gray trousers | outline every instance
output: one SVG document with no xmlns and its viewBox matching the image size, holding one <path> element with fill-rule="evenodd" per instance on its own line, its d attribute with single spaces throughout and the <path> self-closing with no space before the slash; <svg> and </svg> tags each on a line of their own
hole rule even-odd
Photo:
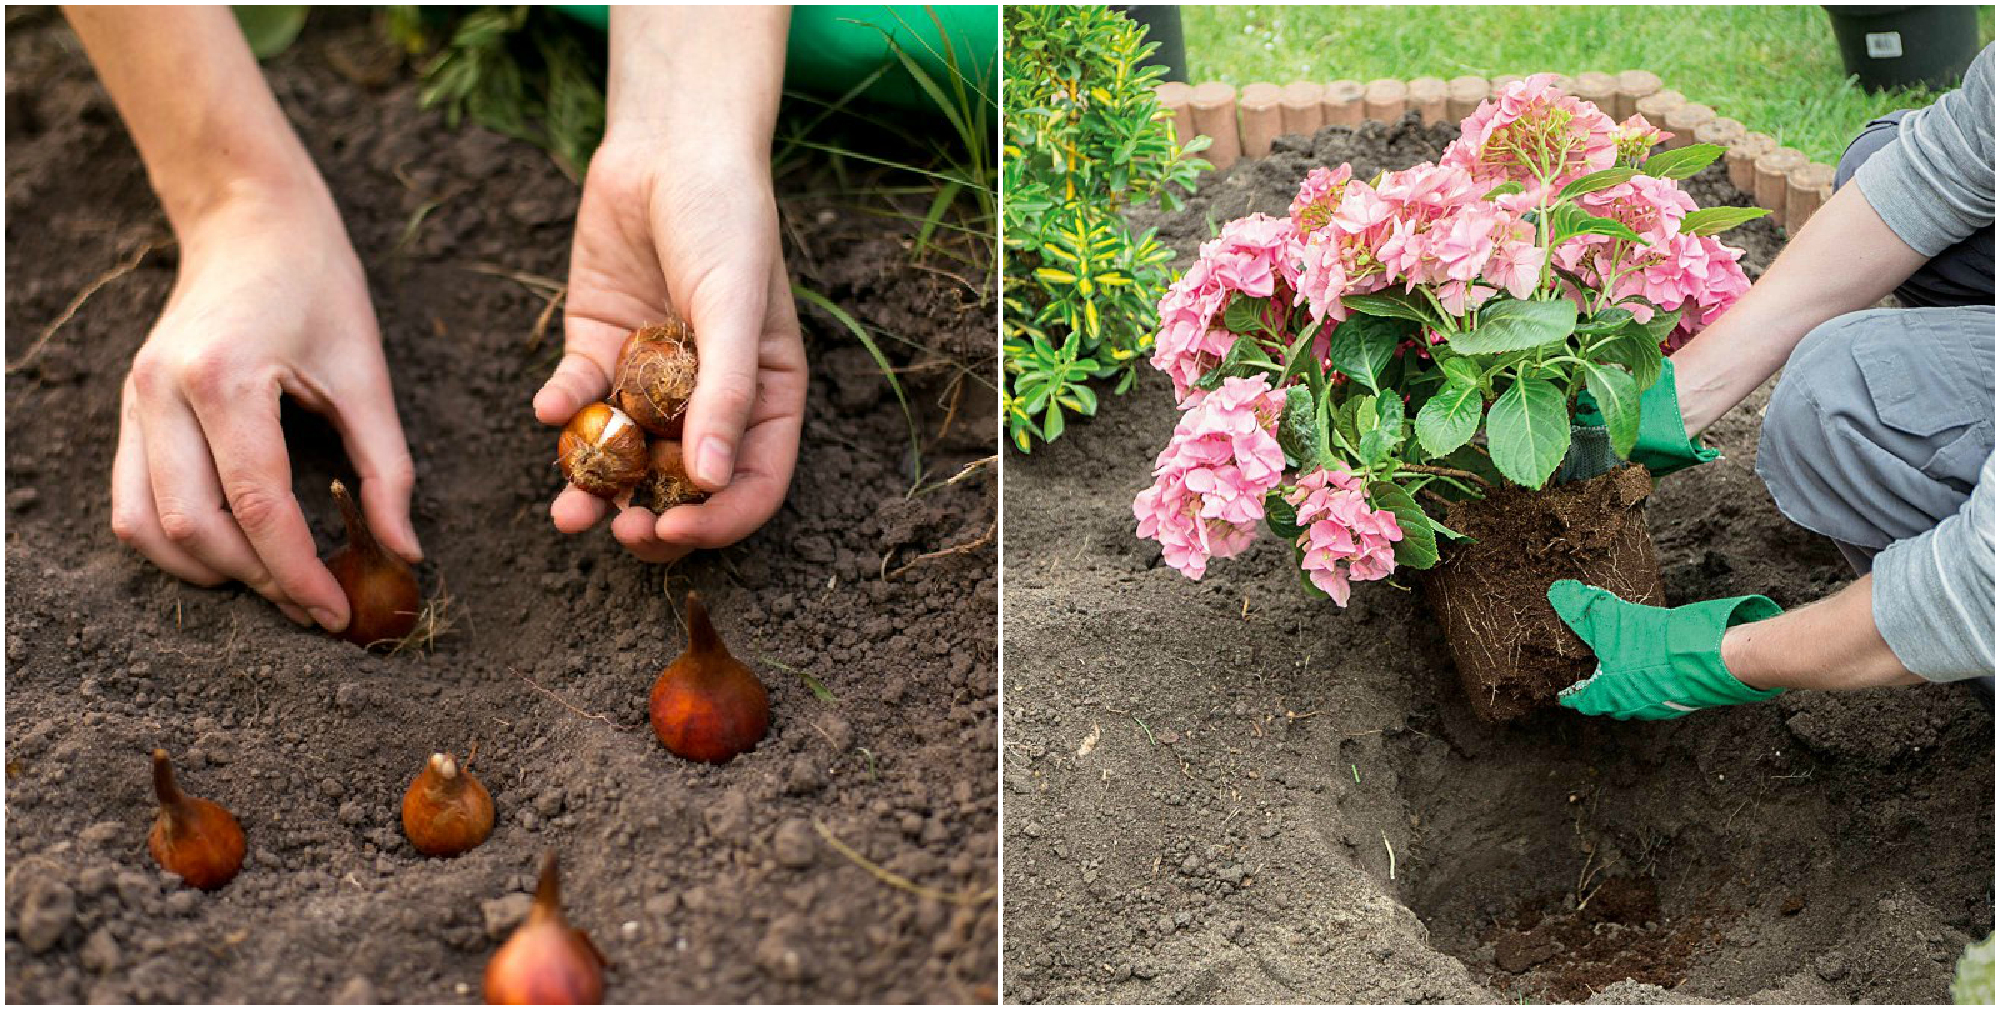
<svg viewBox="0 0 2000 1010">
<path fill-rule="evenodd" d="M 1757 467 L 1782 512 L 1796 523 L 1835 540 L 1858 573 L 1868 572 L 1874 555 L 1889 544 L 1922 533 L 1958 511 L 1969 496 L 1994 445 L 1994 230 L 1989 226 L 1932 259 L 1896 291 L 1898 298 L 1915 308 L 1865 310 L 1835 318 L 1812 331 L 1792 354 L 1767 409 Z M 1844 186 L 1862 162 L 1894 140 L 1903 113 L 1896 112 L 1870 123 L 1842 157 L 1835 179 Z"/>
</svg>

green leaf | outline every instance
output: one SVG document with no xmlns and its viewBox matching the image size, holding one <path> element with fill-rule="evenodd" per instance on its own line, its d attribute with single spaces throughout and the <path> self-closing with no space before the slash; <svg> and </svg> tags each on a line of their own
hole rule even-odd
<svg viewBox="0 0 2000 1010">
<path fill-rule="evenodd" d="M 1404 537 L 1395 544 L 1395 559 L 1398 565 L 1421 570 L 1434 566 L 1439 559 L 1435 524 L 1405 489 L 1389 481 L 1376 481 L 1368 487 L 1372 506 L 1393 512 Z"/>
<path fill-rule="evenodd" d="M 1576 328 L 1576 307 L 1566 300 L 1538 301 L 1511 299 L 1492 300 L 1479 310 L 1476 323 L 1470 330 L 1449 334 L 1449 342 L 1452 349 L 1462 354 L 1483 354 L 1522 350 L 1556 342 L 1567 338 Z"/>
<path fill-rule="evenodd" d="M 1722 156 L 1726 152 L 1722 146 L 1711 144 L 1693 144 L 1686 147 L 1665 151 L 1648 159 L 1642 166 L 1642 171 L 1647 175 L 1674 180 L 1685 179 L 1699 172 Z"/>
<path fill-rule="evenodd" d="M 1540 489 L 1559 466 L 1569 447 L 1571 435 L 1564 395 L 1557 387 L 1542 379 L 1519 379 L 1497 398 L 1488 412 L 1487 423 L 1488 447 L 1494 464 L 1510 482 L 1534 489 Z"/>
<path fill-rule="evenodd" d="M 1633 375 L 1622 368 L 1595 363 L 1585 363 L 1586 388 L 1597 404 L 1605 420 L 1613 449 L 1622 459 L 1630 456 L 1638 436 L 1640 418 L 1639 391 Z"/>
<path fill-rule="evenodd" d="M 1509 180 L 1494 187 L 1484 195 L 1483 200 L 1493 200 L 1501 196 L 1521 193 L 1526 191 L 1524 185 L 1517 181 Z"/>
<path fill-rule="evenodd" d="M 1434 328 L 1439 328 L 1439 324 L 1425 302 L 1414 294 L 1391 289 L 1369 294 L 1359 294 L 1343 296 L 1340 302 L 1349 309 L 1366 315 L 1405 319 Z"/>
<path fill-rule="evenodd" d="M 1551 210 L 1549 243 L 1551 247 L 1574 236 L 1588 234 L 1605 235 L 1642 245 L 1649 244 L 1628 226 L 1614 219 L 1593 215 L 1574 204 L 1564 203 Z"/>
<path fill-rule="evenodd" d="M 1614 334 L 1624 329 L 1632 322 L 1634 315 L 1630 310 L 1613 306 L 1601 310 L 1579 321 L 1576 327 L 1576 333 L 1587 336 L 1604 336 Z"/>
<path fill-rule="evenodd" d="M 1305 530 L 1298 524 L 1296 508 L 1283 497 L 1283 487 L 1268 491 L 1265 500 L 1265 515 L 1267 527 L 1277 536 L 1282 539 L 1295 542 Z"/>
<path fill-rule="evenodd" d="M 1752 220 L 1768 215 L 1770 211 L 1756 207 L 1741 207 L 1719 206 L 1696 210 L 1687 214 L 1680 222 L 1681 235 L 1702 236 L 1718 234 Z"/>
<path fill-rule="evenodd" d="M 1318 459 L 1318 411 L 1316 399 L 1308 387 L 1296 384 L 1285 388 L 1285 405 L 1277 426 L 1276 435 L 1281 448 L 1293 466 L 1301 466 Z"/>
<path fill-rule="evenodd" d="M 1255 298 L 1238 294 L 1231 299 L 1223 314 L 1223 327 L 1233 333 L 1245 334 L 1264 330 L 1263 315 L 1270 302 L 1270 298 Z"/>
<path fill-rule="evenodd" d="M 1446 377 L 1446 381 L 1475 386 L 1480 386 L 1482 377 L 1479 366 L 1462 357 L 1451 357 L 1439 360 L 1439 367 Z"/>
<path fill-rule="evenodd" d="M 1477 385 L 1451 381 L 1430 399 L 1418 413 L 1415 425 L 1415 433 L 1426 454 L 1431 457 L 1442 456 L 1467 443 L 1477 429 L 1483 410 L 1480 391 Z"/>
<path fill-rule="evenodd" d="M 1245 377 L 1258 370 L 1251 362 L 1263 356 L 1263 349 L 1255 337 L 1245 334 L 1239 336 L 1217 365 L 1199 378 L 1195 384 L 1197 388 L 1211 391 L 1220 387 L 1225 379 L 1232 377 Z"/>
<path fill-rule="evenodd" d="M 1333 331 L 1330 337 L 1329 356 L 1333 367 L 1371 390 L 1380 390 L 1379 382 L 1382 371 L 1392 359 L 1396 347 L 1406 336 L 1411 328 L 1398 318 L 1357 314 L 1351 316 Z"/>
<path fill-rule="evenodd" d="M 1585 194 L 1610 188 L 1621 184 L 1640 174 L 1638 169 L 1627 167 L 1615 167 L 1590 173 L 1566 185 L 1558 194 L 1557 200 L 1571 199 Z"/>
<path fill-rule="evenodd" d="M 1372 465 L 1380 462 L 1402 445 L 1404 437 L 1405 408 L 1400 395 L 1392 391 L 1374 398 L 1375 424 L 1362 433 L 1357 449 L 1364 464 Z"/>
</svg>

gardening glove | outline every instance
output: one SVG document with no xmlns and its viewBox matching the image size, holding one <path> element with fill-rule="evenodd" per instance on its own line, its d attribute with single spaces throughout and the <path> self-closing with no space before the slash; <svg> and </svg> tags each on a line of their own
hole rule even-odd
<svg viewBox="0 0 2000 1010">
<path fill-rule="evenodd" d="M 1636 444 L 1629 458 L 1631 462 L 1643 464 L 1656 477 L 1711 461 L 1720 455 L 1717 450 L 1703 445 L 1686 431 L 1675 385 L 1673 361 L 1666 358 L 1659 378 L 1640 395 L 1640 426 Z M 1575 424 L 1581 426 L 1600 426 L 1605 423 L 1594 400 L 1586 390 L 1579 394 L 1575 414 Z"/>
<path fill-rule="evenodd" d="M 1548 589 L 1549 602 L 1566 624 L 1592 648 L 1600 662 L 1596 673 L 1560 692 L 1559 704 L 1583 714 L 1651 720 L 1675 718 L 1700 709 L 1758 701 L 1777 696 L 1783 689 L 1759 690 L 1746 686 L 1724 668 L 1719 649 L 1727 627 L 1776 616 L 1782 610 L 1768 598 L 1752 595 L 1664 608 L 1627 602 L 1607 590 L 1571 580 L 1559 580 Z"/>
</svg>

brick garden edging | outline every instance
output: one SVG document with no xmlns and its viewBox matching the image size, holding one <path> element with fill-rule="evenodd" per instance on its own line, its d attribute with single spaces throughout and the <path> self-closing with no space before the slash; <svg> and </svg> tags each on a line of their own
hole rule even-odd
<svg viewBox="0 0 2000 1010">
<path fill-rule="evenodd" d="M 1237 88 L 1217 81 L 1192 86 L 1174 81 L 1156 86 L 1160 103 L 1173 122 L 1177 144 L 1186 144 L 1198 135 L 1211 137 L 1211 146 L 1202 155 L 1218 169 L 1228 168 L 1241 158 L 1264 158 L 1276 137 L 1291 134 L 1309 135 L 1325 125 L 1357 127 L 1364 121 L 1394 122 L 1410 111 L 1419 111 L 1425 124 L 1461 120 L 1519 75 L 1503 75 L 1490 79 L 1476 77 L 1357 80 L 1301 81 L 1282 86 L 1260 82 Z M 1614 74 L 1591 72 L 1555 78 L 1562 90 L 1593 102 L 1621 121 L 1636 113 L 1675 135 L 1664 144 L 1669 150 L 1700 142 L 1723 146 L 1730 183 L 1756 199 L 1787 232 L 1796 232 L 1831 195 L 1834 168 L 1807 160 L 1797 149 L 1778 146 L 1775 140 L 1665 87 L 1657 75 L 1641 69 Z"/>
</svg>

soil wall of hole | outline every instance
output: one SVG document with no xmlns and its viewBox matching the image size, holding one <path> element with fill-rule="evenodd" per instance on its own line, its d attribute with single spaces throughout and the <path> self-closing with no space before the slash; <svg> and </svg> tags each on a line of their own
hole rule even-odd
<svg viewBox="0 0 2000 1010">
<path fill-rule="evenodd" d="M 1192 583 L 1162 564 L 1157 546 L 1134 538 L 1130 504 L 1176 419 L 1165 377 L 1149 374 L 1131 394 L 1027 459 L 1009 458 L 1003 786 L 1007 805 L 1005 999 L 1022 1002 L 1760 1001 L 1805 1003 L 1942 1001 L 1962 947 L 1992 929 L 1993 719 L 1969 690 L 1943 686 L 1783 698 L 1664 723 L 1620 724 L 1550 710 L 1498 727 L 1472 714 L 1439 629 L 1415 593 L 1370 584 L 1344 612 L 1306 599 L 1286 571 L 1289 551 L 1270 537 Z M 1752 469 L 1765 388 L 1711 430 L 1724 459 L 1665 479 L 1646 507 L 1670 603 L 1757 592 L 1793 607 L 1829 594 L 1852 578 L 1832 545 L 1784 521 Z M 1352 162 L 1359 178 L 1437 156 L 1455 129 L 1397 125 L 1282 139 L 1270 156 L 1207 179 L 1184 213 L 1145 216 L 1187 260 L 1216 224 L 1253 211 L 1282 214 L 1309 167 Z M 1730 233 L 1755 277 L 1782 245 L 1783 232 L 1763 221 Z M 1749 203 L 1713 169 L 1689 181 L 1701 205 Z"/>
<path fill-rule="evenodd" d="M 174 278 L 170 247 L 96 293 L 6 390 L 6 993 L 11 1002 L 454 1002 L 476 1000 L 485 960 L 522 912 L 541 851 L 562 851 L 566 905 L 612 962 L 608 998 L 636 1002 L 990 1000 L 996 980 L 997 909 L 993 900 L 944 901 L 885 885 L 822 839 L 816 824 L 866 859 L 935 893 L 979 895 L 997 882 L 995 573 L 992 547 L 901 565 L 981 537 L 994 523 L 994 481 L 986 475 L 912 498 L 904 414 L 865 352 L 829 320 L 806 317 L 811 399 L 792 496 L 777 518 L 745 543 L 666 569 L 635 562 L 604 532 L 564 539 L 548 523 L 555 432 L 534 422 L 528 402 L 554 361 L 559 330 L 528 346 L 543 298 L 474 264 L 564 278 L 578 191 L 539 150 L 417 110 L 416 84 L 355 16 L 321 7 L 296 46 L 265 72 L 328 178 L 367 271 L 418 473 L 414 516 L 430 555 L 420 577 L 449 590 L 458 627 L 427 654 L 383 657 L 301 630 L 243 589 L 202 590 L 164 576 L 111 536 L 107 490 L 122 377 Z M 52 11 L 8 9 L 6 357 L 14 362 L 77 292 L 135 247 L 167 236 L 138 159 L 71 35 Z M 912 395 L 932 481 L 994 451 L 992 309 L 970 285 L 911 265 L 908 240 L 854 204 L 785 199 L 787 254 L 797 279 L 898 340 L 883 344 Z M 645 728 L 647 688 L 684 642 L 675 602 L 690 587 L 705 593 L 724 639 L 769 685 L 774 728 L 757 750 L 721 768 L 672 760 Z M 171 887 L 146 856 L 148 750 L 172 749 L 187 789 L 229 805 L 248 831 L 250 856 L 241 876 L 213 896 Z M 485 846 L 452 861 L 420 858 L 401 836 L 396 804 L 429 752 L 473 745 L 500 819 Z M 288 413 L 296 486 L 324 551 L 337 522 L 324 488 L 346 465 L 326 425 Z"/>
</svg>

